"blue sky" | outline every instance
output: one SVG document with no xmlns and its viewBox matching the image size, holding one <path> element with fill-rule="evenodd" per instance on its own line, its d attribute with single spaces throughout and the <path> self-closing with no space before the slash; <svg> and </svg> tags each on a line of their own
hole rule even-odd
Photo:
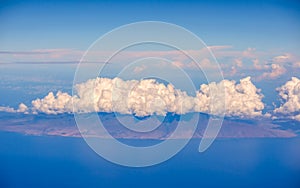
<svg viewBox="0 0 300 188">
<path fill-rule="evenodd" d="M 0 106 L 11 106 L 16 107 L 17 103 L 24 102 L 29 106 L 31 101 L 38 97 L 42 98 L 51 91 L 56 92 L 60 90 L 70 92 L 77 62 L 92 43 L 104 34 L 122 25 L 141 21 L 161 21 L 176 24 L 193 32 L 207 44 L 214 54 L 219 62 L 225 79 L 238 81 L 249 76 L 258 89 L 262 89 L 263 102 L 268 104 L 264 110 L 274 110 L 273 102 L 280 106 L 277 88 L 283 85 L 293 77 L 299 77 L 300 67 L 300 24 L 299 20 L 300 12 L 300 3 L 296 1 L 191 1 L 87 1 L 80 0 L 74 1 L 58 1 L 53 0 L 47 1 L 12 1 L 0 1 L 0 47 L 1 85 L 2 94 L 8 98 L 2 97 Z M 170 59 L 171 63 L 183 69 L 187 72 L 198 90 L 200 84 L 205 83 L 204 79 L 190 62 L 171 50 L 169 54 L 161 51 L 155 52 L 150 50 L 146 54 L 159 55 Z M 108 65 L 106 77 L 115 78 L 115 73 L 131 62 L 137 57 L 141 58 L 145 55 L 129 50 L 125 55 Z M 132 69 L 134 79 L 141 77 L 143 71 L 152 70 L 156 71 L 158 67 L 145 65 Z M 185 85 L 168 65 L 160 64 L 159 68 L 167 69 L 170 75 L 177 77 L 177 82 L 182 84 L 178 88 L 185 90 Z M 210 74 L 215 72 L 211 62 L 201 61 L 201 65 L 212 70 Z M 85 70 L 87 73 L 94 68 L 92 65 Z M 297 85 L 298 79 L 292 84 Z M 31 88 L 35 88 L 34 92 Z"/>
<path fill-rule="evenodd" d="M 293 1 L 193 1 L 186 2 L 174 1 L 148 1 L 144 2 L 134 1 L 116 1 L 112 2 L 108 1 L 79 1 L 15 1 L 1 1 L 0 10 L 0 50 L 17 51 L 40 49 L 67 48 L 84 50 L 98 37 L 116 27 L 136 21 L 154 20 L 174 23 L 189 29 L 200 37 L 209 45 L 231 45 L 238 49 L 244 49 L 249 47 L 263 50 L 267 49 L 288 51 L 294 53 L 299 51 L 300 44 L 294 41 L 300 38 L 300 24 L 298 20 L 299 16 L 300 3 Z"/>
</svg>

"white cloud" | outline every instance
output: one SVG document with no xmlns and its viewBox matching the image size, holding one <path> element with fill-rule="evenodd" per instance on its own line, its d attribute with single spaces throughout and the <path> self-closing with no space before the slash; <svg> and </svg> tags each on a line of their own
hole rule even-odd
<svg viewBox="0 0 300 188">
<path fill-rule="evenodd" d="M 278 63 L 284 63 L 289 62 L 293 60 L 293 58 L 292 54 L 287 53 L 283 55 L 275 56 L 272 60 L 273 62 Z"/>
<path fill-rule="evenodd" d="M 257 56 L 256 52 L 257 54 L 257 52 L 255 48 L 248 48 L 242 52 L 243 57 L 252 58 L 256 58 Z"/>
<path fill-rule="evenodd" d="M 133 72 L 136 73 L 140 73 L 144 71 L 144 69 L 145 71 L 147 67 L 145 66 L 147 65 L 140 65 L 142 66 L 138 66 L 134 68 Z"/>
<path fill-rule="evenodd" d="M 234 60 L 234 64 L 238 67 L 242 67 L 243 65 L 243 61 L 239 58 L 235 59 Z"/>
<path fill-rule="evenodd" d="M 17 113 L 15 112 L 24 113 L 28 113 L 28 108 L 25 104 L 21 103 L 21 105 L 20 103 L 18 109 L 14 110 L 16 109 L 10 107 L 6 107 L 0 106 L 0 112 L 3 111 L 1 112 L 6 112 Z"/>
<path fill-rule="evenodd" d="M 217 70 L 218 68 L 217 64 L 216 63 L 212 63 L 208 58 L 205 58 L 201 60 L 200 65 L 201 68 L 213 69 Z"/>
<path fill-rule="evenodd" d="M 207 46 L 207 48 L 213 51 L 216 50 L 221 50 L 232 49 L 233 47 L 229 45 L 217 45 L 215 46 Z"/>
<path fill-rule="evenodd" d="M 277 89 L 279 92 L 280 97 L 282 98 L 284 103 L 279 107 L 274 110 L 274 114 L 278 114 L 278 116 L 282 115 L 287 116 L 290 118 L 300 121 L 300 79 L 296 78 L 297 77 L 292 77 L 292 79 L 284 84 L 284 85 Z"/>
<path fill-rule="evenodd" d="M 30 63 L 34 63 L 34 62 L 38 63 L 49 62 L 66 62 L 75 61 L 75 62 L 79 61 L 82 56 L 85 53 L 82 51 L 71 49 L 34 49 L 36 50 L 26 51 L 0 51 L 0 56 L 3 61 L 2 63 L 22 62 L 26 63 L 26 62 Z"/>
<path fill-rule="evenodd" d="M 267 68 L 270 67 L 264 64 L 261 64 L 259 60 L 259 59 L 256 58 L 252 60 L 253 64 L 253 67 L 257 70 L 269 69 Z"/>
<path fill-rule="evenodd" d="M 240 83 L 237 84 L 235 81 L 224 80 L 219 83 L 211 83 L 207 85 L 205 84 L 201 85 L 201 87 L 198 93 L 195 101 L 196 103 L 195 107 L 195 111 L 216 114 L 220 113 L 220 107 L 224 106 L 222 105 L 223 92 L 221 91 L 225 91 L 225 113 L 227 116 L 250 117 L 261 116 L 264 108 L 264 103 L 260 100 L 264 97 L 251 81 L 250 76 L 240 80 Z M 215 92 L 210 93 L 209 90 L 213 90 Z M 209 105 L 211 100 L 213 103 Z"/>
<path fill-rule="evenodd" d="M 17 112 L 23 112 L 24 113 L 28 111 L 28 107 L 23 103 L 19 104 L 19 106 Z"/>
<path fill-rule="evenodd" d="M 264 74 L 260 77 L 263 78 L 267 78 L 274 79 L 279 77 L 285 73 L 286 73 L 286 69 L 281 65 L 277 64 L 272 64 L 271 67 L 271 71 L 269 72 L 262 73 Z"/>
<path fill-rule="evenodd" d="M 15 110 L 14 109 L 10 107 L 6 107 L 0 106 L 0 112 L 15 112 Z"/>
<path fill-rule="evenodd" d="M 108 78 L 98 78 L 89 80 L 76 86 L 77 95 L 71 96 L 67 93 L 59 92 L 55 95 L 51 92 L 42 99 L 37 99 L 32 101 L 32 113 L 38 113 L 40 112 L 48 114 L 68 113 L 77 112 L 81 113 L 98 112 L 118 112 L 124 114 L 135 114 L 138 116 L 143 116 L 155 114 L 164 115 L 168 112 L 179 114 L 191 112 L 201 112 L 213 114 L 222 114 L 223 110 L 227 116 L 252 117 L 261 116 L 264 105 L 261 100 L 263 96 L 260 94 L 260 90 L 255 87 L 251 81 L 250 76 L 241 80 L 238 84 L 234 81 L 224 80 L 219 83 L 213 83 L 201 85 L 196 97 L 189 96 L 186 92 L 176 89 L 171 85 L 165 85 L 157 82 L 153 79 L 140 80 L 131 80 L 125 81 L 119 78 L 110 79 Z M 226 109 L 224 110 L 224 105 L 221 101 L 224 99 L 224 92 Z M 18 109 L 25 109 L 22 106 Z"/>
<path fill-rule="evenodd" d="M 72 99 L 73 97 L 66 93 L 59 92 L 54 96 L 53 92 L 51 92 L 46 96 L 42 99 L 37 99 L 32 101 L 32 109 L 34 113 L 38 112 L 42 112 L 48 114 L 56 114 L 61 113 L 72 112 L 73 110 L 72 103 Z"/>
<path fill-rule="evenodd" d="M 134 80 L 124 81 L 118 78 L 111 79 L 105 78 L 95 78 L 76 86 L 78 96 L 71 96 L 66 93 L 58 92 L 55 96 L 51 91 L 44 99 L 37 99 L 32 102 L 34 112 L 41 112 L 49 114 L 53 114 L 69 112 L 73 111 L 86 113 L 95 111 L 100 112 L 117 112 L 125 114 L 129 114 L 133 113 L 138 116 L 142 116 L 154 114 L 164 115 L 168 112 L 172 112 L 180 114 L 189 112 L 193 107 L 193 98 L 188 96 L 185 92 L 176 89 L 171 85 L 160 84 L 151 79 L 138 81 Z M 75 108 L 72 107 L 72 100 L 74 103 Z"/>
<path fill-rule="evenodd" d="M 289 66 L 296 68 L 300 68 L 300 60 L 299 62 L 300 57 L 298 55 L 289 53 L 285 53 L 285 54 L 273 57 L 272 62 L 284 65 Z"/>
</svg>

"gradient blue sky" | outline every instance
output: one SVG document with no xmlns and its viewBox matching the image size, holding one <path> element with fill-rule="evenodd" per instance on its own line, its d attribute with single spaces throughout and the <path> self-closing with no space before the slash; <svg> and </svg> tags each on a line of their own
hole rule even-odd
<svg viewBox="0 0 300 188">
<path fill-rule="evenodd" d="M 170 22 L 184 27 L 195 33 L 209 45 L 231 45 L 238 49 L 244 49 L 249 47 L 263 50 L 288 51 L 294 53 L 298 52 L 300 48 L 300 42 L 294 42 L 300 40 L 300 24 L 298 20 L 300 15 L 300 4 L 296 1 L 193 1 L 186 2 L 174 1 L 148 1 L 144 2 L 134 1 L 116 1 L 112 2 L 108 1 L 86 1 L 82 0 L 68 1 L 64 0 L 60 1 L 56 0 L 44 1 L 0 1 L 0 51 L 28 51 L 36 49 L 44 49 L 63 48 L 84 50 L 98 37 L 116 27 L 133 22 L 151 20 Z"/>
<path fill-rule="evenodd" d="M 21 1 L 16 0 L 0 1 L 0 81 L 2 85 L 0 89 L 6 98 L 0 100 L 2 106 L 16 106 L 12 102 L 21 102 L 24 98 L 29 101 L 35 98 L 45 96 L 48 92 L 57 90 L 70 91 L 76 67 L 76 64 L 60 65 L 61 62 L 75 62 L 79 60 L 84 52 L 92 43 L 104 34 L 117 27 L 134 22 L 151 20 L 168 22 L 182 26 L 199 36 L 212 50 L 221 66 L 225 78 L 236 80 L 249 76 L 258 87 L 263 89 L 263 93 L 270 109 L 273 108 L 273 102 L 278 102 L 278 92 L 275 90 L 294 76 L 299 77 L 300 67 L 300 2 L 287 0 L 263 1 L 240 1 L 236 0 L 226 1 L 141 1 L 90 1 L 78 0 L 72 1 L 60 0 L 39 1 L 35 0 Z M 184 60 L 180 66 L 188 72 L 197 87 L 206 81 Z M 118 62 L 110 67 L 108 77 L 114 77 L 114 68 L 122 67 Z M 121 59 L 121 63 L 129 63 L 132 59 Z M 36 91 L 28 90 L 36 87 Z M 49 65 L 54 62 L 59 65 Z M 132 75 L 139 77 L 138 73 Z M 37 64 L 27 65 L 33 62 Z M 168 66 L 163 68 L 170 70 Z"/>
</svg>

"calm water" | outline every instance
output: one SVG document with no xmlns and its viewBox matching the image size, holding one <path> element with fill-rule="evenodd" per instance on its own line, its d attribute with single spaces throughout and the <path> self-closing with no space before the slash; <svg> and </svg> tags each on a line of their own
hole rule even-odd
<svg viewBox="0 0 300 188">
<path fill-rule="evenodd" d="M 123 187 L 127 186 L 144 187 L 260 187 L 300 187 L 300 138 L 286 139 L 221 139 L 216 141 L 206 152 L 202 153 L 197 152 L 198 145 L 200 140 L 196 139 L 191 141 L 184 150 L 179 153 L 173 158 L 164 163 L 155 166 L 144 168 L 131 168 L 119 166 L 106 161 L 93 152 L 85 143 L 81 138 L 47 137 L 28 136 L 12 133 L 8 133 L 0 132 L 0 187 L 92 187 Z M 132 139 L 130 142 L 139 142 Z M 153 142 L 144 140 L 143 142 Z"/>
</svg>

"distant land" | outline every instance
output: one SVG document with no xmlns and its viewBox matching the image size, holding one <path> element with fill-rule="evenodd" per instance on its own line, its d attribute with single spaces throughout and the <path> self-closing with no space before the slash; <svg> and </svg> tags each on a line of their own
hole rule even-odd
<svg viewBox="0 0 300 188">
<path fill-rule="evenodd" d="M 181 126 L 187 126 L 187 129 L 181 132 L 176 138 L 186 138 L 190 130 L 189 128 L 189 115 L 180 116 L 180 115 L 169 114 L 164 118 L 162 118 L 162 124 L 156 119 L 151 119 L 147 117 L 136 119 L 131 116 L 125 115 L 120 115 L 112 113 L 99 113 L 98 115 L 106 129 L 114 138 L 135 139 L 153 139 L 164 140 L 168 138 L 176 128 L 179 121 L 181 121 Z M 36 115 L 26 114 L 21 114 L 0 113 L 1 122 L 0 123 L 0 131 L 11 132 L 15 132 L 27 135 L 35 135 L 40 136 L 44 135 L 53 136 L 76 137 L 82 137 L 76 125 L 75 119 L 72 114 L 49 115 L 43 114 Z M 262 119 L 244 120 L 229 118 L 225 118 L 221 129 L 218 135 L 218 138 L 288 138 L 299 136 L 300 124 L 299 122 L 288 120 L 270 120 Z M 129 123 L 141 122 L 146 119 L 149 123 L 155 123 L 159 125 L 156 129 L 148 132 L 139 132 L 133 131 L 125 127 L 120 123 L 125 121 Z M 199 120 L 193 138 L 201 138 L 206 128 L 209 117 L 207 114 L 199 114 Z M 94 132 L 93 127 L 87 125 L 87 129 L 84 133 L 84 136 L 106 138 L 106 134 L 99 134 Z"/>
</svg>

